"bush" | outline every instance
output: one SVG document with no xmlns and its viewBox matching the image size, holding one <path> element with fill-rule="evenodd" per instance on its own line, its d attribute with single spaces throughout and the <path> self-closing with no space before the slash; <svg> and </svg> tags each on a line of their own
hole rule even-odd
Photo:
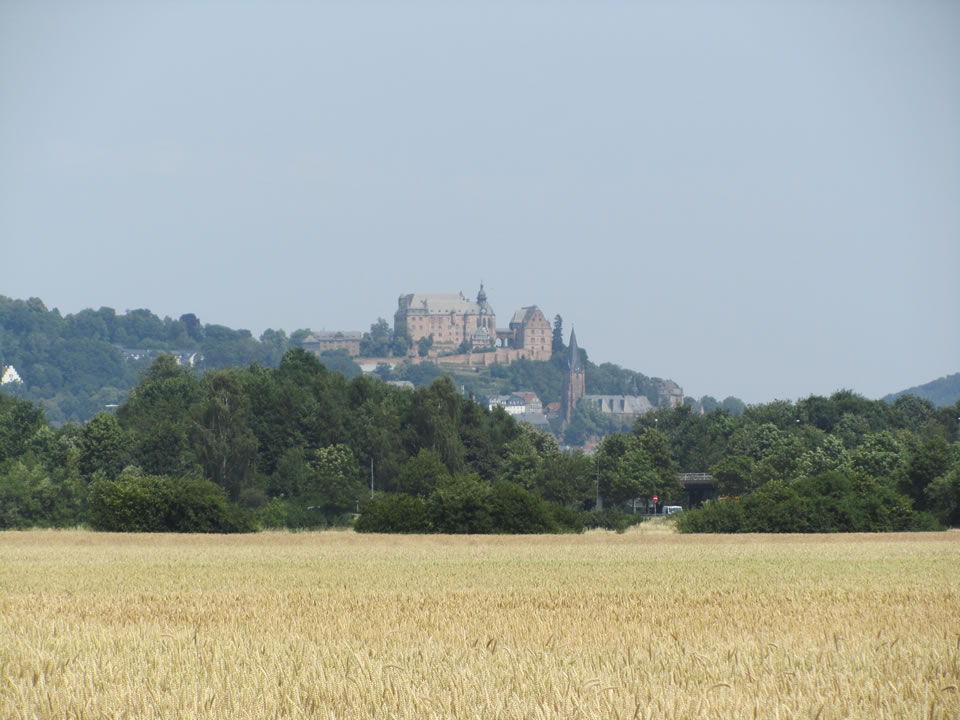
<svg viewBox="0 0 960 720">
<path fill-rule="evenodd" d="M 548 533 L 559 532 L 559 527 L 548 504 L 537 496 L 518 485 L 507 481 L 498 481 L 493 486 L 490 494 L 489 503 L 493 532 L 513 534 Z"/>
<path fill-rule="evenodd" d="M 581 514 L 578 510 L 565 506 L 554 504 L 550 504 L 549 506 L 555 521 L 558 527 L 558 532 L 567 533 L 581 533 L 585 529 Z"/>
<path fill-rule="evenodd" d="M 373 533 L 420 533 L 428 531 L 426 504 L 422 498 L 404 494 L 382 494 L 363 505 L 361 514 L 354 525 L 356 532 Z"/>
<path fill-rule="evenodd" d="M 294 530 L 318 530 L 328 528 L 328 521 L 321 506 L 312 502 L 309 497 L 300 496 L 296 498 L 284 501 L 285 519 L 287 528 Z"/>
<path fill-rule="evenodd" d="M 617 508 L 607 508 L 609 509 L 585 511 L 580 513 L 580 521 L 581 527 L 593 529 L 602 529 L 611 530 L 621 533 L 625 532 L 628 528 L 643 521 L 643 516 L 631 513 L 627 513 Z"/>
<path fill-rule="evenodd" d="M 483 483 L 476 474 L 458 474 L 450 478 L 442 480 L 435 491 L 428 498 L 426 503 L 429 526 L 433 532 L 455 534 L 481 534 L 493 532 L 494 526 L 489 509 L 490 486 Z"/>
<path fill-rule="evenodd" d="M 88 521 L 93 529 L 117 532 L 154 532 L 219 533 L 250 532 L 255 529 L 250 516 L 230 506 L 223 490 L 213 483 L 202 478 L 123 474 L 114 481 L 99 473 L 91 484 L 88 511 Z"/>
<path fill-rule="evenodd" d="M 262 528 L 267 528 L 274 529 L 287 527 L 287 514 L 286 507 L 281 498 L 274 497 L 264 506 L 258 510 L 257 515 L 258 522 Z"/>
<path fill-rule="evenodd" d="M 792 486 L 777 480 L 766 483 L 753 493 L 743 498 L 706 502 L 702 508 L 683 513 L 677 518 L 676 527 L 681 532 L 733 533 L 836 532 L 880 532 L 935 529 L 937 524 L 932 516 L 914 511 L 909 498 L 897 492 L 887 482 L 859 478 L 836 471 L 797 481 Z"/>
</svg>

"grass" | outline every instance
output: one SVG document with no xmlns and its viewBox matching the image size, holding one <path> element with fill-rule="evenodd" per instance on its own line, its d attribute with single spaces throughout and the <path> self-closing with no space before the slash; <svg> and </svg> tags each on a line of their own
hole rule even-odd
<svg viewBox="0 0 960 720">
<path fill-rule="evenodd" d="M 382 536 L 347 533 L 265 533 L 249 536 L 121 535 L 55 531 L 0 532 L 0 718 L 791 718 L 957 718 L 960 710 L 960 533 L 810 536 L 681 536 L 643 525 L 622 535 L 595 531 L 579 536 Z"/>
</svg>

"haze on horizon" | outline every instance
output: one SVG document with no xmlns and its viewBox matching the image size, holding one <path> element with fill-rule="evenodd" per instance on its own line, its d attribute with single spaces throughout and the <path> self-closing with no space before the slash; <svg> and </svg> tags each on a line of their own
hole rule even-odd
<svg viewBox="0 0 960 720">
<path fill-rule="evenodd" d="M 88 307 L 147 308 L 162 316 L 195 312 L 202 322 L 249 328 L 366 330 L 379 315 L 391 321 L 400 293 L 457 291 L 473 298 L 482 279 L 502 327 L 518 307 L 537 303 L 550 318 L 559 312 L 595 362 L 611 362 L 680 383 L 688 395 L 737 396 L 751 403 L 851 389 L 874 398 L 960 370 L 960 4 L 950 2 L 704 2 L 440 3 L 4 3 L 0 8 L 0 295 L 38 298 L 68 314 Z"/>
</svg>

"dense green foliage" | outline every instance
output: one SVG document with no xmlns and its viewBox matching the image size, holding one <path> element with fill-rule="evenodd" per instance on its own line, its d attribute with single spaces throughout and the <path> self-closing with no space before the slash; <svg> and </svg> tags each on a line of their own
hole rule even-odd
<svg viewBox="0 0 960 720">
<path fill-rule="evenodd" d="M 179 354 L 186 363 L 192 358 L 201 370 L 257 363 L 276 367 L 290 343 L 282 330 L 266 330 L 257 341 L 248 330 L 235 330 L 219 325 L 202 325 L 194 314 L 188 313 L 175 320 L 168 317 L 162 319 L 145 309 L 131 310 L 119 315 L 113 308 L 88 309 L 64 317 L 55 309 L 49 311 L 40 299 L 15 300 L 0 295 L 0 365 L 14 365 L 23 380 L 23 386 L 4 390 L 43 405 L 48 418 L 55 423 L 85 421 L 107 406 L 120 403 L 157 355 L 163 352 Z"/>
<path fill-rule="evenodd" d="M 771 480 L 752 493 L 742 498 L 729 498 L 716 502 L 709 502 L 701 509 L 679 515 L 676 520 L 678 529 L 684 532 L 738 533 L 743 532 L 871 532 L 933 529 L 935 525 L 932 516 L 914 511 L 908 498 L 896 492 L 889 482 L 871 482 L 867 487 L 857 485 L 851 475 L 837 470 L 787 484 L 780 480 Z"/>
<path fill-rule="evenodd" d="M 678 527 L 684 531 L 796 532 L 915 529 L 930 528 L 936 520 L 948 526 L 960 522 L 960 405 L 937 409 L 931 402 L 912 396 L 899 397 L 895 402 L 871 401 L 845 390 L 826 398 L 815 395 L 795 403 L 779 401 L 747 408 L 740 418 L 721 410 L 698 417 L 687 408 L 644 416 L 635 429 L 654 426 L 668 435 L 681 472 L 712 472 L 718 499 L 678 519 Z"/>
<path fill-rule="evenodd" d="M 252 518 L 229 504 L 223 490 L 215 484 L 202 478 L 186 476 L 182 477 L 150 476 L 133 471 L 123 474 L 113 481 L 102 475 L 94 479 L 90 487 L 87 519 L 92 529 L 117 532 L 169 532 L 222 533 L 252 531 L 255 527 Z"/>
<path fill-rule="evenodd" d="M 607 434 L 592 456 L 561 450 L 553 436 L 518 423 L 500 408 L 490 411 L 461 394 L 447 375 L 414 390 L 398 389 L 370 376 L 344 377 L 299 348 L 286 353 L 275 368 L 255 363 L 245 368 L 190 370 L 169 354 L 156 357 L 115 413 L 101 412 L 84 424 L 51 428 L 41 407 L 23 398 L 0 394 L 0 527 L 87 525 L 108 530 L 241 531 L 255 527 L 322 527 L 357 522 L 360 530 L 400 532 L 557 532 L 595 526 L 623 529 L 656 495 L 659 503 L 691 505 L 678 472 L 712 472 L 718 497 L 699 510 L 687 510 L 677 525 L 685 531 L 805 531 L 917 529 L 960 522 L 960 405 L 938 409 L 928 401 L 906 395 L 889 404 L 842 391 L 831 396 L 753 406 L 736 415 L 720 406 L 702 415 L 689 406 L 651 411 L 631 427 Z"/>
</svg>

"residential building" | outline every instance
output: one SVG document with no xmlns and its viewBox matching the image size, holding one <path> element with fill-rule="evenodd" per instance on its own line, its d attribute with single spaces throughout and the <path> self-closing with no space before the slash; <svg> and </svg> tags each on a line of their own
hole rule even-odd
<svg viewBox="0 0 960 720">
<path fill-rule="evenodd" d="M 520 415 L 528 411 L 525 400 L 517 394 L 493 396 L 488 398 L 488 409 L 492 410 L 498 406 L 504 408 L 507 413 L 511 415 Z"/>
</svg>

